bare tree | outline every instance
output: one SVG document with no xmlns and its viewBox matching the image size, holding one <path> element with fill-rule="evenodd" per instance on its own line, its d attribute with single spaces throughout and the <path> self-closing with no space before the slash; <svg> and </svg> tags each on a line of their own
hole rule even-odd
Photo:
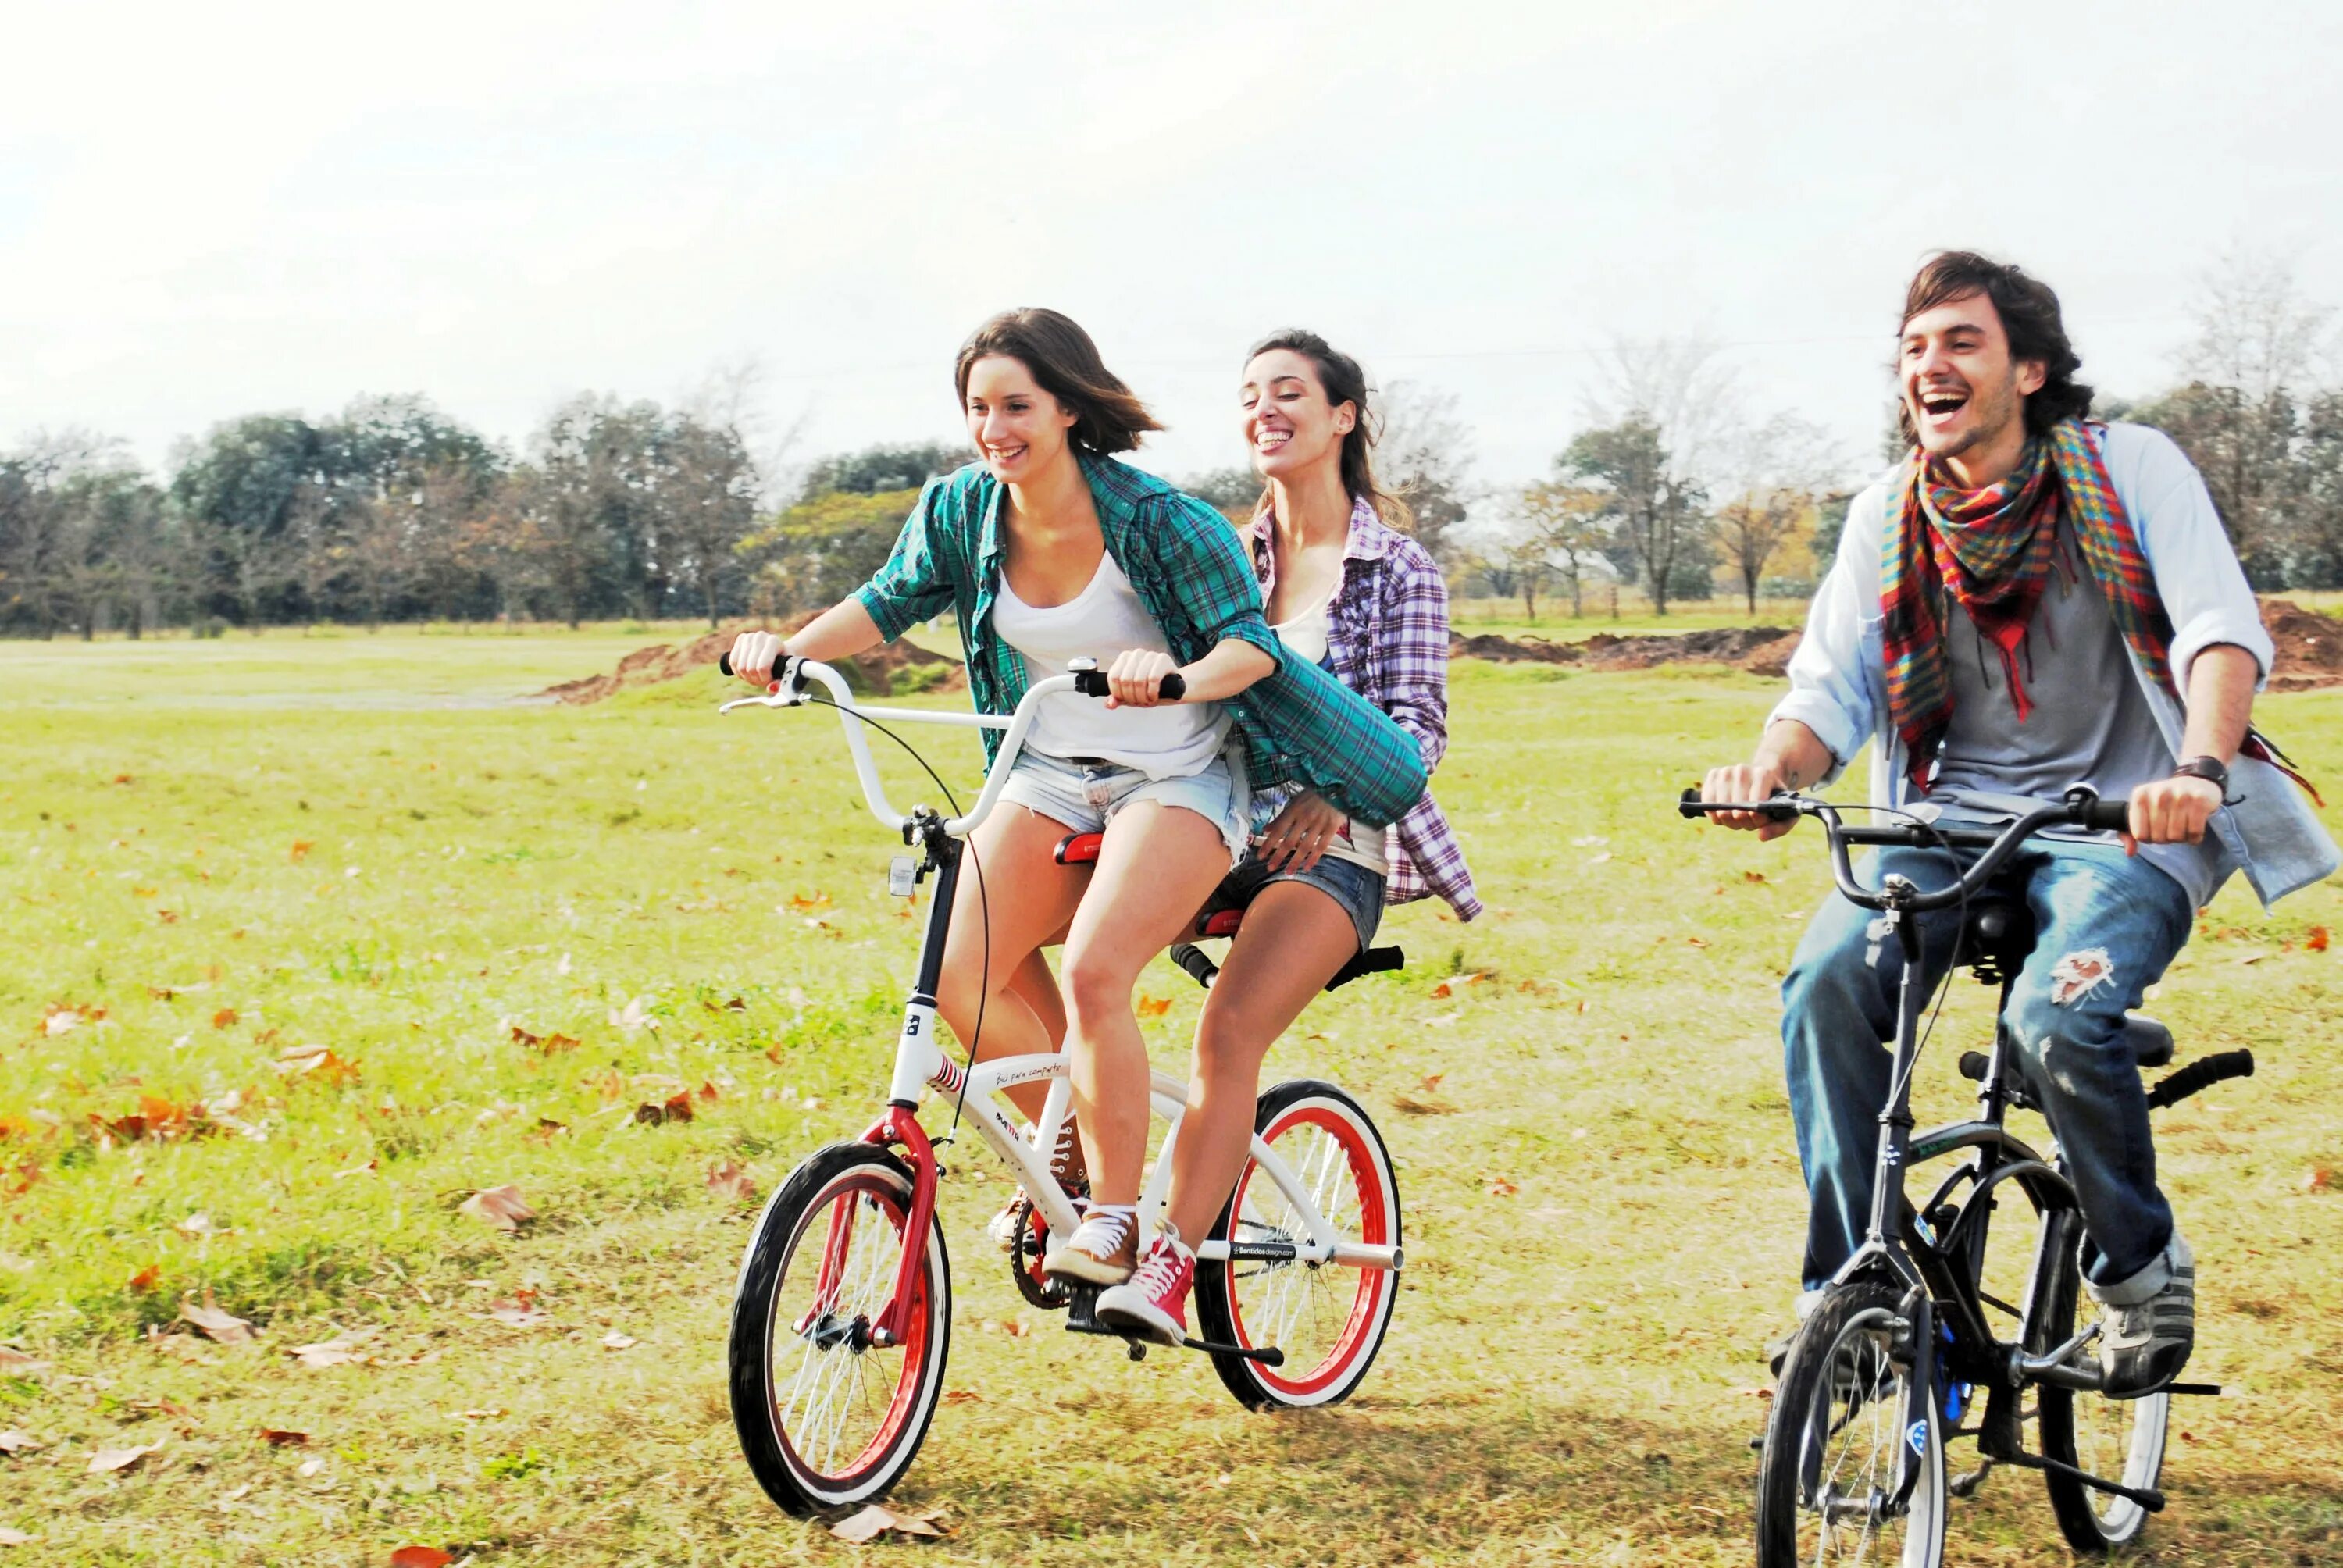
<svg viewBox="0 0 2343 1568">
<path fill-rule="evenodd" d="M 1470 475 L 1476 456 L 1470 430 L 1456 415 L 1457 399 L 1453 393 L 1397 380 L 1383 395 L 1383 426 L 1373 455 L 1378 479 L 1407 504 L 1413 516 L 1413 535 L 1435 561 L 1446 564 L 1457 550 L 1451 533 L 1465 521 L 1474 488 Z"/>
<path fill-rule="evenodd" d="M 1570 596 L 1572 618 L 1582 618 L 1584 588 L 1590 571 L 1608 575 L 1611 568 L 1599 552 L 1613 538 L 1608 520 L 1613 498 L 1604 490 L 1552 479 L 1527 486 L 1514 500 L 1513 509 L 1520 521 L 1520 533 L 1513 550 L 1535 558 L 1537 575 L 1560 586 Z"/>
<path fill-rule="evenodd" d="M 1820 498 L 1828 491 L 1835 467 L 1835 455 L 1829 433 L 1819 425 L 1792 414 L 1782 412 L 1747 434 L 1734 467 L 1736 475 L 1715 517 L 1715 538 L 1741 581 L 1748 614 L 1755 616 L 1757 588 L 1767 564 L 1801 528 L 1812 526 Z"/>
<path fill-rule="evenodd" d="M 2282 552 L 2285 516 L 2296 497 L 2295 447 L 2301 432 L 2301 404 L 2324 354 L 2332 312 L 2303 298 L 2290 265 L 2271 256 L 2236 253 L 2202 276 L 2195 308 L 2197 333 L 2175 358 L 2188 383 L 2137 409 L 2136 417 L 2164 428 L 2182 445 L 2202 474 L 2240 554 L 2251 560 Z"/>
<path fill-rule="evenodd" d="M 1562 472 L 1610 492 L 1608 518 L 1646 582 L 1655 613 L 1664 615 L 1671 598 L 1687 588 L 1677 578 L 1687 567 L 1700 576 L 1690 588 L 1705 593 L 1707 485 L 1725 465 L 1741 420 L 1738 389 L 1731 368 L 1719 361 L 1717 345 L 1702 337 L 1615 340 L 1599 366 L 1600 388 L 1588 406 L 1595 428 L 1584 432 L 1556 461 Z"/>
</svg>

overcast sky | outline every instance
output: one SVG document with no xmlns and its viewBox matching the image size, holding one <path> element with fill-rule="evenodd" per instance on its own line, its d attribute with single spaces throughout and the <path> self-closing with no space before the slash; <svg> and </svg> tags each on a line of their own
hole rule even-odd
<svg viewBox="0 0 2343 1568">
<path fill-rule="evenodd" d="M 1377 377 L 1453 391 L 1491 482 L 1535 477 L 1584 417 L 1595 350 L 1616 337 L 1703 333 L 1725 342 L 1754 406 L 1795 409 L 1835 430 L 1858 468 L 1875 447 L 1900 286 L 1926 251 L 1957 244 L 2017 258 L 2059 288 L 2091 381 L 2135 394 L 2165 378 L 2197 275 L 2237 247 L 2289 257 L 2308 294 L 2343 304 L 2343 143 L 2331 127 L 2343 10 L 2320 5 L 1777 4 L 1085 5 L 442 4 L 324 6 L 20 6 L 0 106 L 0 440 L 73 424 L 125 436 L 149 463 L 216 421 L 255 410 L 330 413 L 360 393 L 413 391 L 516 445 L 570 392 L 677 398 L 727 364 L 756 363 L 766 435 L 799 427 L 796 455 L 959 433 L 948 369 L 957 342 L 998 307 L 1042 303 L 1071 312 L 1172 427 L 1140 459 L 1171 474 L 1241 462 L 1232 385 L 1243 346 L 1274 327 L 1306 325 L 1358 355 Z"/>
</svg>

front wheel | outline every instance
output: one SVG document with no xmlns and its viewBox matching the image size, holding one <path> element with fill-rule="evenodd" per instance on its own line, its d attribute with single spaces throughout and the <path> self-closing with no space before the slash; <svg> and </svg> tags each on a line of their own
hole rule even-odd
<svg viewBox="0 0 2343 1568">
<path fill-rule="evenodd" d="M 1905 1568 L 1936 1568 L 1943 1559 L 1946 1477 L 1942 1432 L 1933 1402 L 1926 1420 L 1905 1431 L 1904 1416 L 1912 1373 L 1908 1328 L 1903 1325 L 1901 1292 L 1882 1281 L 1857 1281 L 1830 1288 L 1801 1328 L 1785 1362 L 1764 1443 L 1757 1510 L 1759 1568 L 1791 1568 L 1795 1565 L 1896 1563 Z M 1907 1452 L 1918 1458 L 1919 1471 L 1908 1498 L 1899 1499 Z"/>
<path fill-rule="evenodd" d="M 2046 1383 L 2037 1387 L 2039 1439 L 2045 1456 L 2138 1491 L 2157 1486 L 2165 1452 L 2171 1396 L 2167 1391 L 2133 1400 L 2115 1400 L 2097 1392 L 2077 1391 Z M 2046 1472 L 2046 1488 L 2063 1534 L 2076 1551 L 2097 1555 L 2135 1541 L 2149 1517 L 2139 1503 Z M 2081 1224 L 2070 1215 L 2068 1223 L 2047 1241 L 2049 1280 L 2043 1295 L 2046 1305 L 2032 1350 L 2037 1353 L 2066 1342 L 2080 1326 L 2086 1306 L 2079 1254 Z"/>
<path fill-rule="evenodd" d="M 1255 1132 L 1295 1179 L 1292 1191 L 1250 1158 L 1210 1235 L 1255 1255 L 1200 1264 L 1195 1283 L 1199 1321 L 1205 1338 L 1252 1347 L 1277 1348 L 1284 1359 L 1275 1369 L 1237 1355 L 1214 1355 L 1214 1368 L 1229 1392 L 1251 1409 L 1333 1404 L 1349 1395 L 1367 1373 L 1388 1328 L 1398 1288 L 1397 1271 L 1277 1257 L 1277 1251 L 1312 1235 L 1307 1211 L 1314 1207 L 1342 1241 L 1399 1248 L 1401 1210 L 1393 1166 L 1377 1129 L 1358 1101 L 1332 1083 L 1303 1080 L 1273 1085 L 1258 1101 Z"/>
<path fill-rule="evenodd" d="M 764 1491 L 786 1512 L 799 1516 L 884 1495 L 913 1461 L 938 1403 L 947 1359 L 950 1311 L 949 1266 L 940 1223 L 930 1223 L 926 1237 L 908 1237 L 913 1173 L 895 1154 L 873 1145 L 840 1143 L 820 1149 L 796 1170 L 768 1203 L 749 1242 L 734 1301 L 729 1347 L 730 1404 L 743 1453 Z M 905 1247 L 920 1249 L 909 1305 L 897 1342 L 880 1345 L 871 1332 L 891 1300 Z"/>
</svg>

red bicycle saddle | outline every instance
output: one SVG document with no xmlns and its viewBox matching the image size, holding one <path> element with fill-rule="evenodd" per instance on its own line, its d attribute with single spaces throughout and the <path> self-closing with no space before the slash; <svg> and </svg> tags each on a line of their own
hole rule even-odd
<svg viewBox="0 0 2343 1568">
<path fill-rule="evenodd" d="M 1069 834 L 1055 846 L 1054 859 L 1061 865 L 1093 864 L 1098 859 L 1102 836 L 1100 832 Z M 1202 937 L 1222 938 L 1233 936 L 1241 927 L 1245 913 L 1242 908 L 1217 910 L 1205 918 L 1200 931 Z"/>
</svg>

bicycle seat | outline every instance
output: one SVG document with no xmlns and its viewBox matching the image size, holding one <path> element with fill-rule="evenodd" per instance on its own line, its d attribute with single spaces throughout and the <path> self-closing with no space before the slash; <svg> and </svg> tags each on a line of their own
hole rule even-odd
<svg viewBox="0 0 2343 1568">
<path fill-rule="evenodd" d="M 1955 962 L 1967 966 L 1981 983 L 1999 985 L 2015 977 L 2034 946 L 2036 931 L 2028 905 L 2014 894 L 1990 890 L 1970 900 Z"/>
<path fill-rule="evenodd" d="M 1054 859 L 1060 865 L 1091 864 L 1097 860 L 1103 835 L 1098 832 L 1078 832 L 1069 834 L 1057 844 L 1054 850 Z"/>
<path fill-rule="evenodd" d="M 2123 1040 L 2139 1067 L 2145 1069 L 2161 1067 L 2170 1063 L 2175 1052 L 2175 1040 L 2170 1028 L 2158 1020 L 2144 1015 L 2128 1014 L 2124 1021 Z"/>
</svg>

